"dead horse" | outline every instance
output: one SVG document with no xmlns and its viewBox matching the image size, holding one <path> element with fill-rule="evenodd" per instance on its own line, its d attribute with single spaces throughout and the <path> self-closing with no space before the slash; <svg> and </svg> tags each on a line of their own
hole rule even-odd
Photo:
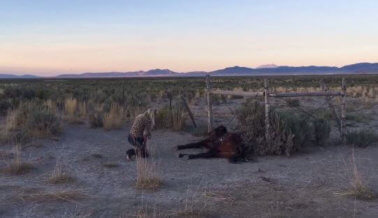
<svg viewBox="0 0 378 218">
<path fill-rule="evenodd" d="M 240 133 L 228 133 L 227 129 L 223 125 L 219 126 L 209 133 L 209 137 L 199 142 L 182 145 L 177 145 L 177 150 L 189 149 L 198 148 L 206 148 L 208 151 L 204 153 L 194 154 L 186 154 L 180 153 L 179 158 L 187 156 L 188 159 L 209 158 L 228 158 L 229 162 L 234 163 L 242 161 L 247 161 L 247 151 L 246 147 L 243 143 Z"/>
</svg>

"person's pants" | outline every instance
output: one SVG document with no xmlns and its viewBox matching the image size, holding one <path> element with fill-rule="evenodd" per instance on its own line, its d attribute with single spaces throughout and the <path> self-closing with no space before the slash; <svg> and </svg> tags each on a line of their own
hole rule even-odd
<svg viewBox="0 0 378 218">
<path fill-rule="evenodd" d="M 129 142 L 133 147 L 134 145 L 135 149 L 137 157 L 141 157 L 144 158 L 149 157 L 149 155 L 146 148 L 146 142 L 144 138 L 142 137 L 134 137 L 130 135 L 129 134 L 128 139 Z"/>
</svg>

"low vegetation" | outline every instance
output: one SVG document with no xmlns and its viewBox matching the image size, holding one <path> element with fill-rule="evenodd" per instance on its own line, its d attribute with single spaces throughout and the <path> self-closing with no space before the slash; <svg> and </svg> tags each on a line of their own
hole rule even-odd
<svg viewBox="0 0 378 218">
<path fill-rule="evenodd" d="M 125 113 L 125 112 L 123 109 L 123 108 L 116 104 L 112 104 L 110 109 L 108 113 L 105 113 L 104 117 L 103 118 L 103 126 L 105 130 L 119 129 L 124 125 L 125 121 L 124 117 Z"/>
<path fill-rule="evenodd" d="M 25 110 L 25 105 L 29 104 L 46 108 L 39 114 L 33 112 L 39 111 L 28 107 L 26 114 L 33 113 L 41 119 L 51 119 L 52 116 L 57 118 L 59 122 L 64 121 L 71 124 L 88 124 L 93 128 L 102 128 L 106 130 L 117 129 L 123 126 L 124 122 L 132 119 L 151 105 L 159 105 L 159 113 L 157 117 L 161 122 L 157 122 L 161 128 L 167 128 L 175 130 L 184 130 L 187 117 L 186 111 L 179 104 L 175 105 L 175 99 L 182 95 L 186 98 L 187 102 L 196 104 L 199 98 L 204 98 L 205 78 L 163 78 L 157 79 L 153 78 L 129 79 L 114 79 L 100 80 L 96 79 L 80 80 L 63 80 L 37 79 L 32 82 L 28 80 L 12 80 L 0 81 L 0 116 L 12 116 L 12 113 L 19 117 Z M 276 77 L 269 82 L 273 91 L 292 91 L 296 89 L 303 91 L 313 90 L 319 86 L 318 82 L 321 77 L 331 90 L 340 86 L 340 76 L 322 77 L 316 76 L 310 77 Z M 252 91 L 263 90 L 263 79 L 255 77 L 224 77 L 212 79 L 212 88 L 217 89 Z M 348 76 L 348 91 L 348 95 L 376 98 L 376 89 L 372 88 L 378 81 L 378 76 Z M 17 135 L 0 133 L 0 139 L 5 139 L 9 136 L 18 139 L 28 138 L 30 134 L 38 137 L 51 134 L 56 135 L 55 131 L 41 131 L 41 128 L 46 128 L 44 123 L 35 133 L 18 131 Z M 233 99 L 226 96 L 213 96 L 214 104 L 227 102 Z M 292 108 L 301 108 L 298 99 L 289 99 L 286 104 Z M 349 120 L 361 120 L 361 117 L 354 115 L 347 115 Z M 169 107 L 168 99 L 172 100 L 172 107 Z M 22 123 L 17 123 L 18 129 Z M 29 118 L 24 115 L 24 119 Z M 57 121 L 49 121 L 55 123 Z"/>
<path fill-rule="evenodd" d="M 378 197 L 377 193 L 370 188 L 364 183 L 361 175 L 359 171 L 358 170 L 356 162 L 354 148 L 352 151 L 351 165 L 352 167 L 352 176 L 350 184 L 350 188 L 342 192 L 336 194 L 343 196 L 349 196 L 359 200 L 363 200 L 368 201 L 376 199 Z"/>
<path fill-rule="evenodd" d="M 156 115 L 155 118 L 156 128 L 161 129 L 171 129 L 177 131 L 182 130 L 187 126 L 185 126 L 187 118 L 187 116 L 186 112 L 183 107 L 180 103 L 176 103 L 178 104 L 173 105 L 171 109 L 167 106 L 162 108 L 158 110 Z"/>
<path fill-rule="evenodd" d="M 115 168 L 119 167 L 119 164 L 111 162 L 106 162 L 108 163 L 103 163 L 103 166 L 107 168 Z"/>
<path fill-rule="evenodd" d="M 15 158 L 6 163 L 6 166 L 0 170 L 3 173 L 13 175 L 20 175 L 25 174 L 36 168 L 30 163 L 28 163 L 23 161 L 22 162 L 20 145 L 16 145 L 15 148 Z"/>
<path fill-rule="evenodd" d="M 289 110 L 281 110 L 274 108 L 271 109 L 270 120 L 269 142 L 266 138 L 265 125 L 265 110 L 263 105 L 256 101 L 247 101 L 238 111 L 238 129 L 242 132 L 244 141 L 251 151 L 253 151 L 258 155 L 290 155 L 305 145 L 314 143 L 318 144 L 325 143 L 329 137 L 330 131 L 330 125 L 326 120 Z"/>
<path fill-rule="evenodd" d="M 76 202 L 84 199 L 88 197 L 87 196 L 81 192 L 76 190 L 72 190 L 50 191 L 46 191 L 36 190 L 34 191 L 25 193 L 21 193 L 18 195 L 18 199 L 22 200 L 24 202 L 34 202 L 38 203 L 53 202 Z"/>
<path fill-rule="evenodd" d="M 361 130 L 351 131 L 346 134 L 346 140 L 348 144 L 354 145 L 358 147 L 363 147 L 363 148 L 373 144 L 374 143 L 378 142 L 378 135 L 374 132 L 370 130 L 366 129 Z"/>
<path fill-rule="evenodd" d="M 61 164 L 57 164 L 51 174 L 48 179 L 48 182 L 52 184 L 59 184 L 70 183 L 75 181 L 75 178 L 68 173 Z"/>
<path fill-rule="evenodd" d="M 23 103 L 17 108 L 13 110 L 8 112 L 6 119 L 5 126 L 5 134 L 6 138 L 3 138 L 3 141 L 9 141 L 19 143 L 24 143 L 34 138 L 42 138 L 55 137 L 59 136 L 62 130 L 61 122 L 59 117 L 54 111 L 50 111 L 45 105 L 38 105 L 36 101 L 31 103 Z"/>
<path fill-rule="evenodd" d="M 138 157 L 136 159 L 137 172 L 136 185 L 137 190 L 138 189 L 154 191 L 158 190 L 162 185 L 163 183 L 159 175 L 158 170 L 157 163 L 147 159 Z"/>
</svg>

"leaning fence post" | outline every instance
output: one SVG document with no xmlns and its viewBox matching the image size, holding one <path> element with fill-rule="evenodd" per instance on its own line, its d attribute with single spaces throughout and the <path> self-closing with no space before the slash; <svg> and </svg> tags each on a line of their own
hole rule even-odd
<svg viewBox="0 0 378 218">
<path fill-rule="evenodd" d="M 187 111 L 191 120 L 193 124 L 194 128 L 197 128 L 196 122 L 195 121 L 194 116 L 188 104 L 183 95 L 180 96 L 180 97 L 183 105 Z"/>
<path fill-rule="evenodd" d="M 342 141 L 345 145 L 345 135 L 346 137 L 345 131 L 345 127 L 346 109 L 346 104 L 345 100 L 346 96 L 346 84 L 344 76 L 342 79 L 341 90 L 342 88 L 341 103 L 341 114 L 340 125 L 340 129 Z"/>
<path fill-rule="evenodd" d="M 206 78 L 206 94 L 207 98 L 208 116 L 208 132 L 211 132 L 213 128 L 213 117 L 212 110 L 211 93 L 211 88 L 210 79 L 210 75 L 207 75 Z"/>
<path fill-rule="evenodd" d="M 270 141 L 270 126 L 269 111 L 270 107 L 269 102 L 269 97 L 268 80 L 266 79 L 264 79 L 264 91 L 265 109 L 265 133 L 266 141 L 269 145 Z"/>
</svg>

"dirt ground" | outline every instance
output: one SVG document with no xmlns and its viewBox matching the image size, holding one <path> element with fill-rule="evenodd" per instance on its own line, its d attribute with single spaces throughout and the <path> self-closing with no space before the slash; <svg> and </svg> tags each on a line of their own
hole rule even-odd
<svg viewBox="0 0 378 218">
<path fill-rule="evenodd" d="M 185 132 L 174 132 L 166 130 L 153 131 L 153 138 L 149 143 L 152 156 L 150 161 L 156 163 L 159 176 L 163 183 L 157 191 L 147 191 L 136 189 L 136 162 L 126 162 L 124 153 L 131 146 L 126 142 L 129 125 L 120 130 L 106 131 L 102 129 L 90 129 L 84 125 L 69 125 L 64 127 L 64 132 L 59 140 L 46 140 L 34 142 L 22 148 L 22 160 L 31 163 L 35 168 L 31 172 L 21 175 L 0 174 L 0 217 L 186 217 L 376 217 L 378 213 L 378 200 L 362 201 L 345 195 L 346 190 L 350 189 L 353 178 L 354 167 L 352 163 L 352 153 L 354 152 L 356 166 L 364 185 L 378 192 L 378 146 L 373 145 L 363 149 L 344 145 L 330 145 L 322 147 L 310 147 L 291 157 L 280 157 L 276 156 L 258 157 L 255 161 L 233 165 L 222 159 L 211 159 L 191 160 L 179 159 L 175 150 L 176 145 L 189 143 L 201 139 Z M 58 163 L 74 178 L 73 182 L 62 184 L 49 184 L 47 179 Z M 14 156 L 13 146 L 0 146 L 0 167 L 4 167 Z M 60 197 L 42 198 L 41 193 L 56 193 L 61 191 L 80 193 L 76 198 Z"/>
</svg>

